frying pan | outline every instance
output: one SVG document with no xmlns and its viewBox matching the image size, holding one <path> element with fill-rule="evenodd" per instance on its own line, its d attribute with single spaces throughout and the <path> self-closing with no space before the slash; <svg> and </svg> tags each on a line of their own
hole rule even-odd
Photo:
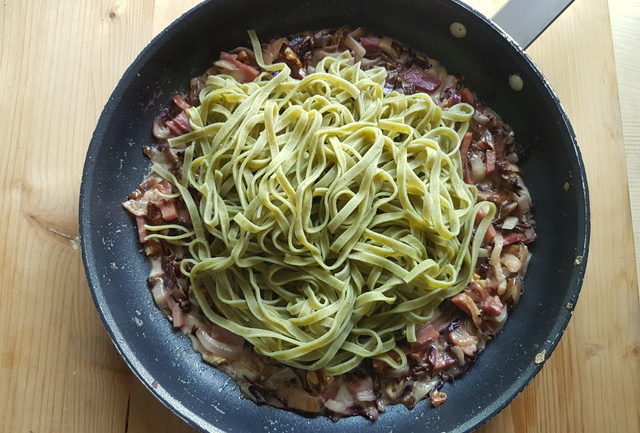
<svg viewBox="0 0 640 433">
<path fill-rule="evenodd" d="M 80 198 L 80 228 L 84 265 L 96 306 L 117 348 L 135 374 L 167 406 L 192 425 L 204 431 L 330 432 L 354 432 L 366 428 L 372 432 L 470 431 L 506 406 L 540 370 L 539 354 L 549 356 L 565 328 L 575 305 L 586 265 L 589 231 L 588 195 L 584 169 L 574 133 L 555 93 L 521 47 L 497 25 L 463 4 L 450 0 L 327 0 L 214 0 L 198 5 L 158 35 L 126 71 L 104 108 L 87 153 Z M 140 149 L 151 141 L 151 124 L 174 92 L 187 90 L 190 78 L 206 70 L 221 50 L 247 44 L 246 29 L 255 29 L 262 40 L 299 31 L 344 25 L 360 25 L 397 39 L 441 61 L 451 73 L 465 75 L 467 85 L 514 128 L 517 140 L 528 148 L 528 155 L 521 165 L 535 205 L 538 239 L 531 247 L 533 255 L 525 282 L 525 293 L 502 331 L 478 358 L 474 367 L 462 378 L 443 387 L 450 397 L 446 404 L 434 409 L 423 401 L 411 412 L 401 405 L 391 406 L 374 424 L 360 417 L 345 418 L 336 424 L 323 417 L 309 417 L 256 404 L 241 397 L 236 385 L 224 374 L 203 362 L 186 337 L 176 332 L 155 305 L 145 281 L 150 268 L 138 244 L 135 225 L 120 205 L 147 173 L 149 164 Z M 523 1 L 508 5 L 494 18 L 527 45 L 570 1 Z M 465 38 L 454 38 L 449 29 L 452 22 L 463 23 L 467 30 Z M 508 86 L 508 76 L 518 73 L 525 85 L 518 93 Z"/>
</svg>

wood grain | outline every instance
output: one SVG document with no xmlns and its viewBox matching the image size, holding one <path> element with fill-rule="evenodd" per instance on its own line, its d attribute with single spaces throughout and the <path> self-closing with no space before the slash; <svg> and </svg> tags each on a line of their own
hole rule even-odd
<svg viewBox="0 0 640 433">
<path fill-rule="evenodd" d="M 640 74 L 640 28 L 640 0 L 610 0 L 609 3 L 611 16 L 612 28 L 620 102 L 622 114 L 622 123 L 628 171 L 632 215 L 634 223 L 634 236 L 637 252 L 640 247 L 640 222 L 640 198 L 640 82 L 638 78 Z M 640 254 L 636 254 L 636 268 L 640 271 Z"/>
<path fill-rule="evenodd" d="M 165 408 L 133 377 L 114 349 L 95 310 L 84 277 L 77 242 L 77 199 L 85 151 L 103 104 L 127 66 L 152 37 L 197 1 L 191 0 L 138 0 L 44 1 L 4 0 L 0 5 L 0 146 L 4 152 L 0 164 L 0 357 L 0 429 L 3 433 L 92 432 L 189 432 L 193 430 Z M 565 336 L 538 378 L 511 405 L 480 430 L 486 432 L 640 432 L 640 320 L 621 122 L 630 138 L 630 172 L 636 180 L 640 171 L 638 120 L 638 99 L 623 99 L 623 118 L 620 113 L 607 0 L 576 2 L 529 50 L 560 96 L 578 134 L 590 182 L 592 206 L 592 242 L 587 276 L 576 312 Z M 468 0 L 472 5 L 490 16 L 504 0 Z M 612 12 L 628 18 L 627 0 L 612 0 Z M 619 56 L 638 56 L 637 38 L 634 45 L 615 52 Z M 638 77 L 638 60 L 621 73 L 621 78 Z M 617 29 L 639 28 L 637 19 Z"/>
</svg>

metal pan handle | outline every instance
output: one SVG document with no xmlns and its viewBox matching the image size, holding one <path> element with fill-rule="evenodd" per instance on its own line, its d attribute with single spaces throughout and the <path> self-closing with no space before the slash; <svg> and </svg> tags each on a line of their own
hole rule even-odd
<svg viewBox="0 0 640 433">
<path fill-rule="evenodd" d="M 504 30 L 525 50 L 574 0 L 510 0 L 493 16 L 492 20 Z"/>
</svg>

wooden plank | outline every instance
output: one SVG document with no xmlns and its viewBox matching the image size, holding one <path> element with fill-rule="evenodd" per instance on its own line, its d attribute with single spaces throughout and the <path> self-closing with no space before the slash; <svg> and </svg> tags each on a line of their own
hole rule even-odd
<svg viewBox="0 0 640 433">
<path fill-rule="evenodd" d="M 126 67 L 151 38 L 197 1 L 193 0 L 93 0 L 89 2 L 5 0 L 0 10 L 0 123 L 0 145 L 5 152 L 0 164 L 0 294 L 0 389 L 7 398 L 0 401 L 0 432 L 101 432 L 194 431 L 157 401 L 128 370 L 115 351 L 97 315 L 86 286 L 77 245 L 77 197 L 84 154 L 101 108 Z M 480 430 L 490 432 L 561 432 L 639 431 L 640 332 L 638 302 L 620 116 L 606 0 L 576 3 L 529 50 L 561 97 L 578 133 L 591 185 L 593 237 L 587 279 L 570 328 L 543 371 L 515 402 Z M 489 15 L 505 0 L 468 0 L 475 7 Z M 623 118 L 626 124 L 638 125 L 637 117 Z M 630 76 L 636 77 L 638 62 L 631 65 Z"/>
<path fill-rule="evenodd" d="M 638 416 L 640 369 L 640 334 L 636 279 L 623 144 L 607 6 L 607 1 L 575 2 L 575 3 L 528 51 L 554 87 L 567 111 L 578 136 L 586 167 L 590 187 L 592 232 L 590 254 L 587 275 L 573 319 L 556 352 L 530 387 L 505 411 L 481 430 L 486 431 L 552 432 L 640 431 Z"/>
<path fill-rule="evenodd" d="M 0 387 L 3 397 L 0 403 L 0 431 L 8 432 L 111 432 L 124 430 L 128 397 L 129 371 L 115 351 L 99 318 L 87 289 L 77 244 L 77 206 L 81 172 L 86 148 L 103 105 L 119 77 L 150 36 L 152 15 L 149 2 L 110 2 L 5 1 L 1 8 L 2 19 L 0 47 L 0 120 L 0 143 L 4 152 L 0 162 L 0 265 L 2 301 L 0 307 Z"/>
<path fill-rule="evenodd" d="M 631 208 L 634 227 L 634 233 L 636 256 L 636 268 L 640 270 L 640 254 L 637 253 L 640 247 L 640 80 L 640 34 L 640 0 L 610 0 L 609 4 L 611 16 L 612 29 L 622 118 L 622 123 L 628 171 Z"/>
</svg>

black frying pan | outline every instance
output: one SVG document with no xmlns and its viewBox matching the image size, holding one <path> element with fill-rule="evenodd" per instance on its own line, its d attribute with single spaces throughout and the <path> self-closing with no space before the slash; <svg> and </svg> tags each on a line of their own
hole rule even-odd
<svg viewBox="0 0 640 433">
<path fill-rule="evenodd" d="M 104 108 L 87 154 L 80 198 L 80 230 L 85 268 L 97 308 L 117 348 L 136 375 L 164 403 L 186 421 L 204 431 L 245 432 L 334 431 L 416 432 L 469 431 L 506 406 L 543 366 L 533 360 L 544 349 L 547 357 L 556 345 L 572 313 L 584 274 L 589 232 L 588 192 L 583 165 L 571 126 L 557 98 L 540 72 L 514 41 L 491 22 L 468 7 L 451 0 L 340 0 L 320 1 L 298 0 L 215 0 L 198 5 L 157 36 L 127 70 Z M 229 377 L 204 363 L 187 338 L 175 332 L 156 307 L 145 282 L 150 268 L 139 246 L 133 221 L 120 204 L 145 176 L 149 163 L 140 148 L 151 141 L 151 123 L 175 91 L 187 90 L 190 77 L 201 74 L 221 50 L 247 44 L 246 29 L 256 29 L 263 42 L 274 36 L 344 24 L 361 25 L 399 40 L 443 62 L 451 73 L 464 74 L 467 85 L 511 124 L 519 141 L 530 148 L 522 167 L 534 201 L 539 238 L 532 247 L 533 256 L 525 282 L 525 294 L 498 337 L 490 344 L 467 375 L 443 389 L 450 395 L 447 403 L 435 409 L 422 401 L 412 412 L 399 405 L 391 407 L 374 424 L 360 417 L 346 418 L 335 424 L 325 418 L 310 418 L 246 401 Z M 518 24 L 536 22 L 534 11 L 518 12 L 517 7 L 508 7 L 496 18 L 506 27 L 516 28 L 526 46 L 538 33 L 519 32 L 532 27 Z M 448 29 L 452 22 L 464 23 L 467 37 L 456 40 Z M 516 72 L 523 78 L 524 88 L 516 93 L 508 86 L 508 77 Z M 539 29 L 550 19 L 542 14 L 536 25 Z M 530 9 L 542 2 L 526 2 Z"/>
</svg>

